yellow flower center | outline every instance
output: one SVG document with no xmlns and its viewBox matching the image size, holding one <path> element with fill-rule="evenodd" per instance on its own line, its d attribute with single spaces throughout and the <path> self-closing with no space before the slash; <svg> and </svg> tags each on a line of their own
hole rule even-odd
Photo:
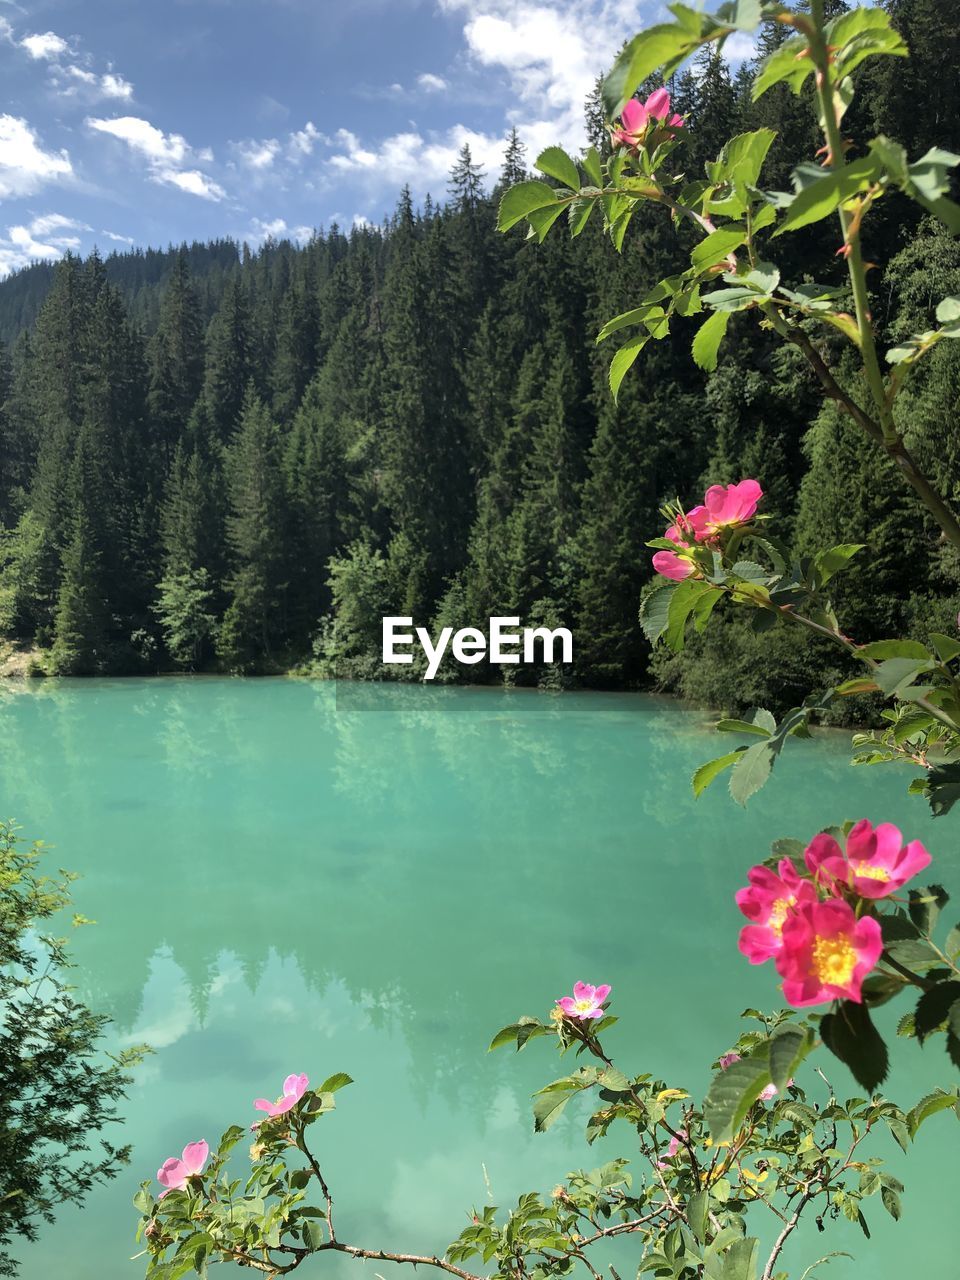
<svg viewBox="0 0 960 1280">
<path fill-rule="evenodd" d="M 888 869 L 865 862 L 854 863 L 854 871 L 857 876 L 881 882 L 889 882 L 891 877 Z"/>
<path fill-rule="evenodd" d="M 817 936 L 813 948 L 813 970 L 818 979 L 824 984 L 843 986 L 849 983 L 857 963 L 856 951 L 849 937 L 843 934 L 830 937 Z"/>
<path fill-rule="evenodd" d="M 581 1012 L 587 1011 L 593 1009 L 595 1006 L 595 1002 L 587 999 L 578 999 L 575 1003 L 576 1009 Z"/>
<path fill-rule="evenodd" d="M 778 938 L 782 933 L 782 928 L 790 907 L 794 904 L 796 898 L 792 897 L 777 899 L 773 902 L 768 925 Z"/>
</svg>

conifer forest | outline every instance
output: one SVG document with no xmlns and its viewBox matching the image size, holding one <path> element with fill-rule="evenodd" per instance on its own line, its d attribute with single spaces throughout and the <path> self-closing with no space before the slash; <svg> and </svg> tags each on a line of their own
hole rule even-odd
<svg viewBox="0 0 960 1280">
<path fill-rule="evenodd" d="M 652 575 L 646 542 L 666 500 L 690 501 L 704 486 L 756 475 L 795 547 L 863 541 L 873 564 L 868 594 L 858 577 L 837 588 L 845 618 L 859 639 L 956 629 L 960 566 L 881 452 L 864 470 L 853 424 L 822 395 L 801 354 L 738 314 L 727 332 L 728 356 L 710 376 L 696 369 L 685 329 L 649 346 L 613 400 L 608 387 L 609 350 L 595 342 L 599 327 L 683 260 L 691 233 L 653 207 L 637 215 L 618 258 L 598 227 L 541 243 L 495 230 L 499 195 L 525 175 L 529 160 L 516 134 L 505 139 L 502 171 L 483 173 L 465 146 L 444 190 L 416 206 L 405 189 L 382 226 L 321 227 L 307 244 L 268 240 L 254 250 L 228 240 L 31 265 L 0 285 L 0 635 L 41 674 L 140 674 L 176 670 L 378 675 L 381 614 L 409 615 L 433 629 L 497 615 L 572 629 L 578 641 L 572 666 L 525 671 L 524 679 L 601 688 L 658 687 L 704 704 L 784 706 L 815 682 L 841 678 L 841 659 L 788 629 L 758 636 L 734 613 L 679 653 L 653 659 L 638 622 L 640 591 Z M 956 0 L 887 0 L 913 56 L 866 67 L 845 126 L 851 149 L 882 133 L 902 138 L 912 156 L 935 144 L 960 152 L 960 3 Z M 778 131 L 763 174 L 766 186 L 788 188 L 791 157 L 816 151 L 815 113 L 784 85 L 751 102 L 752 62 L 738 68 L 710 53 L 671 85 L 675 108 L 687 118 L 684 169 L 698 175 L 730 134 L 766 126 Z M 926 328 L 938 299 L 960 292 L 960 246 L 906 197 L 890 197 L 865 231 L 874 314 L 887 340 Z M 960 502 L 960 343 L 941 343 L 897 403 L 912 448 L 945 496 Z M 845 274 L 835 224 L 828 219 L 778 243 L 791 273 Z M 598 103 L 584 104 L 592 144 L 610 149 Z M 502 680 L 501 668 L 450 668 L 446 679 Z"/>
</svg>

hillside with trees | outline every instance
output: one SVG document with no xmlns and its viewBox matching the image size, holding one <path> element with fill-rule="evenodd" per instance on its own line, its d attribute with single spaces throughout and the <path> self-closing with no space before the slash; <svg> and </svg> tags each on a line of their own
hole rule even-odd
<svg viewBox="0 0 960 1280">
<path fill-rule="evenodd" d="M 636 613 L 664 500 L 694 501 L 704 485 L 756 476 L 798 549 L 832 540 L 868 543 L 874 567 L 869 597 L 841 588 L 843 615 L 861 641 L 903 631 L 954 630 L 960 598 L 960 567 L 882 455 L 865 477 L 854 449 L 854 427 L 823 399 L 801 356 L 737 315 L 729 330 L 731 358 L 709 377 L 693 365 L 687 332 L 650 345 L 613 402 L 607 386 L 608 351 L 594 342 L 600 326 L 682 261 L 689 234 L 653 210 L 636 217 L 619 258 L 596 229 L 539 244 L 494 230 L 501 191 L 526 175 L 528 160 L 515 134 L 506 141 L 502 172 L 483 175 L 464 147 L 443 200 L 416 207 L 406 189 L 383 227 L 327 228 L 303 246 L 269 241 L 255 252 L 226 241 L 33 266 L 0 284 L 0 636 L 39 651 L 38 665 L 54 674 L 145 673 L 161 670 L 275 671 L 306 663 L 321 673 L 379 676 L 380 615 L 412 615 L 421 625 L 473 625 L 496 613 L 573 628 L 576 662 L 560 679 L 595 687 L 660 687 L 733 710 L 750 701 L 776 706 L 837 673 L 837 659 L 799 635 L 757 636 L 734 617 L 652 670 Z M 866 72 L 846 124 L 851 146 L 884 131 L 902 137 L 912 156 L 935 144 L 960 151 L 960 2 L 888 0 L 914 56 Z M 782 86 L 751 103 L 752 68 L 706 56 L 672 85 L 675 109 L 686 117 L 686 172 L 699 175 L 729 134 L 768 125 L 779 133 L 767 162 L 765 185 L 789 188 L 788 156 L 818 148 L 810 106 Z M 960 247 L 905 199 L 890 197 L 874 215 L 867 243 L 875 312 L 889 340 L 926 328 L 937 300 L 960 291 Z M 960 499 L 960 350 L 945 342 L 932 353 L 899 405 L 912 446 L 947 496 Z M 842 284 L 835 228 L 823 222 L 779 243 L 793 273 Z M 608 147 L 596 99 L 586 104 L 588 132 L 597 148 Z M 448 678 L 501 680 L 500 668 L 444 669 Z M 527 672 L 519 678 L 557 680 L 556 672 Z M 777 664 L 755 658 L 776 644 Z"/>
</svg>

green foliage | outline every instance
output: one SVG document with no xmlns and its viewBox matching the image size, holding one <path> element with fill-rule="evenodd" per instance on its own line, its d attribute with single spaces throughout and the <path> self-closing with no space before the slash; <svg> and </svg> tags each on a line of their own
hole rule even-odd
<svg viewBox="0 0 960 1280">
<path fill-rule="evenodd" d="M 112 1057 L 102 1047 L 108 1019 L 78 1001 L 68 980 L 70 962 L 66 939 L 51 933 L 71 903 L 71 875 L 48 876 L 40 868 L 49 856 L 39 842 L 27 847 L 9 822 L 0 823 L 0 1072 L 4 1085 L 0 1099 L 0 1275 L 16 1275 L 17 1264 L 7 1249 L 35 1239 L 41 1222 L 51 1222 L 63 1204 L 81 1205 L 92 1188 L 117 1176 L 129 1160 L 130 1147 L 113 1145 L 100 1135 L 118 1120 L 116 1107 L 130 1082 L 129 1069 L 141 1058 L 143 1050 L 131 1050 Z M 76 915 L 74 926 L 88 923 Z"/>
</svg>

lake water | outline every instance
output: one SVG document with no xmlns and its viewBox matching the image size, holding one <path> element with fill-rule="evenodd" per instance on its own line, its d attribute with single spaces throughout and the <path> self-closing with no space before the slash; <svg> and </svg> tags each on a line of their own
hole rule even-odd
<svg viewBox="0 0 960 1280">
<path fill-rule="evenodd" d="M 355 1077 L 335 1113 L 315 1130 L 344 1238 L 369 1246 L 433 1252 L 458 1234 L 472 1205 L 508 1204 L 524 1189 L 548 1190 L 569 1171 L 630 1152 L 626 1130 L 590 1150 L 575 1112 L 545 1135 L 533 1136 L 528 1095 L 563 1070 L 542 1041 L 518 1055 L 485 1053 L 492 1032 L 522 1013 L 542 1014 L 579 979 L 611 982 L 619 1023 L 607 1046 L 627 1071 L 648 1070 L 700 1093 L 713 1055 L 728 1049 L 744 1006 L 777 1007 L 774 974 L 738 960 L 733 893 L 776 835 L 808 837 L 823 824 L 862 816 L 890 820 L 929 843 L 939 880 L 960 895 L 956 819 L 930 820 L 924 802 L 905 796 L 906 777 L 848 768 L 842 734 L 790 745 L 770 785 L 743 812 L 719 785 L 697 802 L 688 788 L 692 769 L 721 750 L 699 715 L 641 696 L 341 686 L 287 680 L 186 679 L 53 681 L 0 696 L 0 812 L 56 847 L 56 864 L 80 871 L 76 908 L 99 923 L 75 937 L 82 996 L 114 1019 L 114 1042 L 153 1044 L 125 1110 L 135 1166 L 21 1250 L 23 1280 L 131 1280 L 144 1274 L 132 1241 L 135 1186 L 185 1143 L 255 1119 L 250 1100 L 276 1094 L 286 1073 L 306 1071 L 315 1082 L 340 1069 Z M 793 1276 L 826 1251 L 846 1248 L 858 1261 L 835 1260 L 824 1273 L 832 1280 L 946 1275 L 960 1239 L 955 1210 L 956 1120 L 930 1120 L 909 1163 L 889 1141 L 882 1149 L 907 1185 L 902 1221 L 894 1225 L 875 1199 L 866 1203 L 873 1241 L 845 1221 L 821 1238 L 812 1227 L 787 1258 Z M 940 1044 L 896 1047 L 888 1094 L 908 1106 L 935 1085 L 956 1079 Z M 839 1065 L 831 1064 L 838 1091 L 858 1092 Z M 357 1263 L 337 1261 L 333 1273 L 356 1274 Z M 889 1031 L 902 1009 L 879 1016 Z"/>
</svg>

